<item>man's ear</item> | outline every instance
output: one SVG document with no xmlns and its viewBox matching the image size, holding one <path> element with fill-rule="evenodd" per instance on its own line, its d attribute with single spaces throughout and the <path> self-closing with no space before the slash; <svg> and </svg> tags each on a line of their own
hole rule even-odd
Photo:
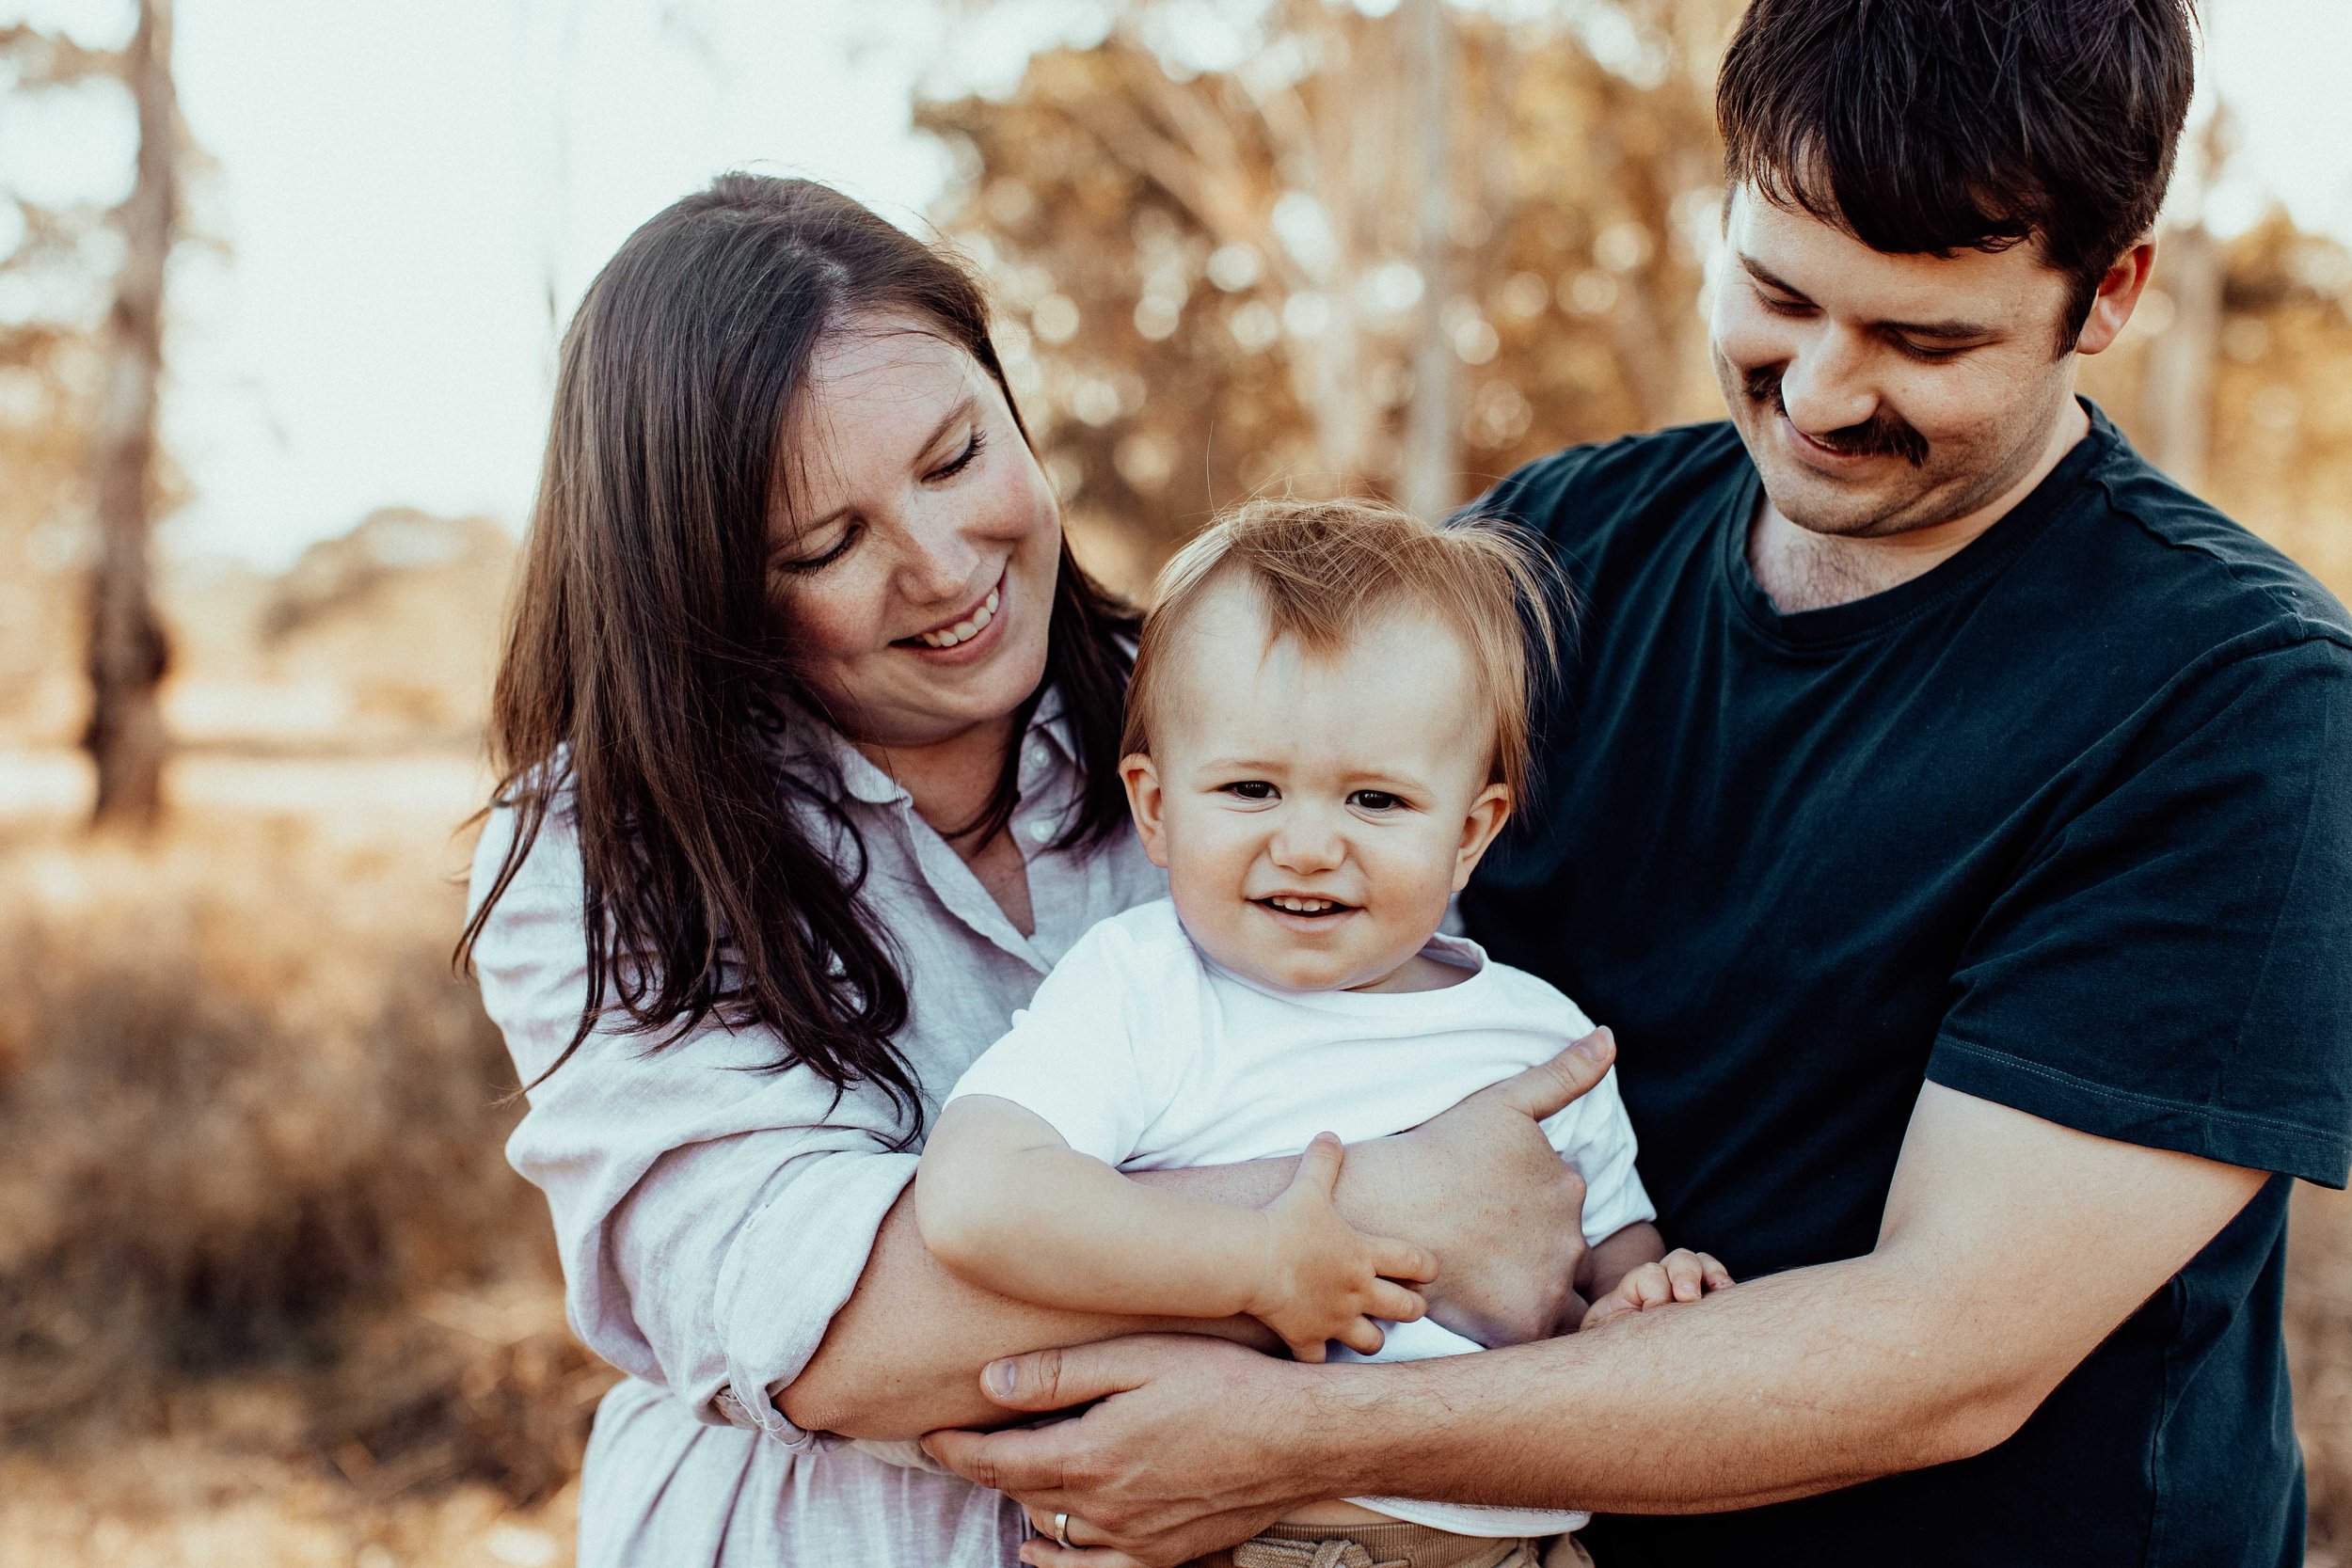
<svg viewBox="0 0 2352 1568">
<path fill-rule="evenodd" d="M 1508 787 L 1500 783 L 1491 784 L 1473 800 L 1465 819 L 1452 887 L 1454 892 L 1462 891 L 1485 853 L 1510 816 L 1512 806 Z"/>
<path fill-rule="evenodd" d="M 2097 355 L 2112 345 L 2133 315 L 2150 279 L 2155 260 L 2156 245 L 2151 236 L 2140 241 L 2112 265 L 2101 281 L 2088 317 L 2075 343 L 2075 352 L 2085 355 Z"/>
<path fill-rule="evenodd" d="M 1163 795 L 1155 766 L 1149 754 L 1138 752 L 1121 757 L 1119 773 L 1126 789 L 1131 814 L 1147 857 L 1164 870 L 1168 864 L 1163 817 Z"/>
</svg>

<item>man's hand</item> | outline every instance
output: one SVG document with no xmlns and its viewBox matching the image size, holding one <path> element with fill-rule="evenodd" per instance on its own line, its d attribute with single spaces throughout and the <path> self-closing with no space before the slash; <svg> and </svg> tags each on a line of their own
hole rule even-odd
<svg viewBox="0 0 2352 1568">
<path fill-rule="evenodd" d="M 1599 1084 L 1614 1060 L 1613 1036 L 1602 1027 L 1549 1060 L 1481 1091 L 1408 1132 L 1350 1150 L 1350 1180 L 1378 1184 L 1386 1228 L 1432 1243 L 1438 1275 L 1425 1291 L 1429 1317 L 1488 1346 L 1532 1342 L 1574 1326 L 1583 1309 L 1572 1284 L 1584 1252 L 1581 1220 L 1585 1182 L 1559 1155 L 1537 1124 Z"/>
<path fill-rule="evenodd" d="M 1397 1322 L 1418 1321 L 1426 1309 L 1423 1298 L 1397 1280 L 1427 1281 L 1436 1269 L 1427 1253 L 1404 1242 L 1359 1233 L 1340 1216 L 1333 1198 L 1344 1155 L 1340 1138 L 1326 1132 L 1311 1141 L 1289 1187 L 1259 1212 L 1265 1221 L 1266 1245 L 1260 1284 L 1244 1308 L 1280 1337 L 1299 1362 L 1322 1362 L 1332 1338 L 1367 1356 L 1380 1350 L 1384 1336 L 1375 1318 Z"/>
<path fill-rule="evenodd" d="M 1178 1336 L 1143 1336 L 1014 1357 L 990 1365 L 982 1381 L 991 1398 L 1010 1411 L 1048 1412 L 1100 1400 L 1078 1419 L 993 1433 L 942 1430 L 923 1439 L 933 1458 L 980 1485 L 1001 1489 L 1025 1504 L 1048 1539 L 1026 1542 L 1021 1559 L 1041 1568 L 1165 1568 L 1246 1540 L 1299 1505 L 1325 1497 L 1312 1414 L 1312 1380 L 1322 1373 L 1250 1352 Z M 1067 1511 L 1072 1550 L 1049 1539 L 1053 1515 Z"/>
<path fill-rule="evenodd" d="M 1589 1331 L 1616 1317 L 1632 1314 L 1677 1302 L 1693 1302 L 1708 1292 L 1726 1290 L 1734 1283 L 1728 1271 L 1711 1255 L 1677 1248 L 1656 1261 L 1644 1263 L 1627 1272 L 1611 1291 L 1593 1303 L 1582 1323 L 1581 1331 Z"/>
</svg>

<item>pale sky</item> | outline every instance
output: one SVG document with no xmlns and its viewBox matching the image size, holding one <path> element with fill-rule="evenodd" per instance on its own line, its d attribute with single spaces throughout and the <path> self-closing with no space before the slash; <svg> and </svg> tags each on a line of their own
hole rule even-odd
<svg viewBox="0 0 2352 1568">
<path fill-rule="evenodd" d="M 196 499 L 165 527 L 167 549 L 277 564 L 384 503 L 486 514 L 520 527 L 544 436 L 555 334 L 587 279 L 632 227 L 720 170 L 742 165 L 822 177 L 911 222 L 945 187 L 946 158 L 908 128 L 912 89 L 927 71 L 1001 87 L 1038 40 L 1099 28 L 1094 0 L 1007 0 L 945 40 L 932 0 L 400 0 L 394 4 L 179 0 L 178 79 L 188 123 L 215 167 L 198 177 L 197 222 L 227 250 L 186 254 L 174 273 L 166 438 L 192 482 Z M 2304 223 L 2352 240 L 2352 5 L 2345 0 L 2211 0 L 2207 78 L 2239 121 L 2236 176 L 2209 211 L 2218 227 L 2240 229 L 2276 197 Z M 118 197 L 127 186 L 131 143 L 124 100 L 100 91 L 36 111 L 0 102 L 0 182 L 44 197 Z M 121 0 L 0 2 L 0 20 L 63 21 L 95 42 L 121 34 Z"/>
</svg>

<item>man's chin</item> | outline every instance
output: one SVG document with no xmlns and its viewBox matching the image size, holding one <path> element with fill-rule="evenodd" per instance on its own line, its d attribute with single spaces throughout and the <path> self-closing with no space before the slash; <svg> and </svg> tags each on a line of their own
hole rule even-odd
<svg viewBox="0 0 2352 1568">
<path fill-rule="evenodd" d="M 1857 477 L 1830 478 L 1786 460 L 1757 464 L 1767 499 L 1778 515 L 1808 533 L 1842 537 L 1866 537 L 1883 531 L 1885 521 L 1915 498 L 1892 493 L 1880 483 L 1866 483 Z"/>
</svg>

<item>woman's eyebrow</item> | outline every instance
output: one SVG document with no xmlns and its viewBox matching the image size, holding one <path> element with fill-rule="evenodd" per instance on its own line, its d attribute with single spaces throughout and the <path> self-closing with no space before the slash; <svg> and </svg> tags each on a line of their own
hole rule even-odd
<svg viewBox="0 0 2352 1568">
<path fill-rule="evenodd" d="M 977 405 L 977 395 L 968 394 L 947 412 L 916 450 L 917 455 L 930 451 L 952 427 L 972 414 Z M 845 504 L 798 526 L 795 537 L 804 536 L 835 521 L 852 509 Z"/>
<path fill-rule="evenodd" d="M 946 414 L 917 450 L 918 453 L 927 452 L 936 446 L 951 428 L 971 415 L 977 406 L 977 395 L 968 393 Z"/>
</svg>

